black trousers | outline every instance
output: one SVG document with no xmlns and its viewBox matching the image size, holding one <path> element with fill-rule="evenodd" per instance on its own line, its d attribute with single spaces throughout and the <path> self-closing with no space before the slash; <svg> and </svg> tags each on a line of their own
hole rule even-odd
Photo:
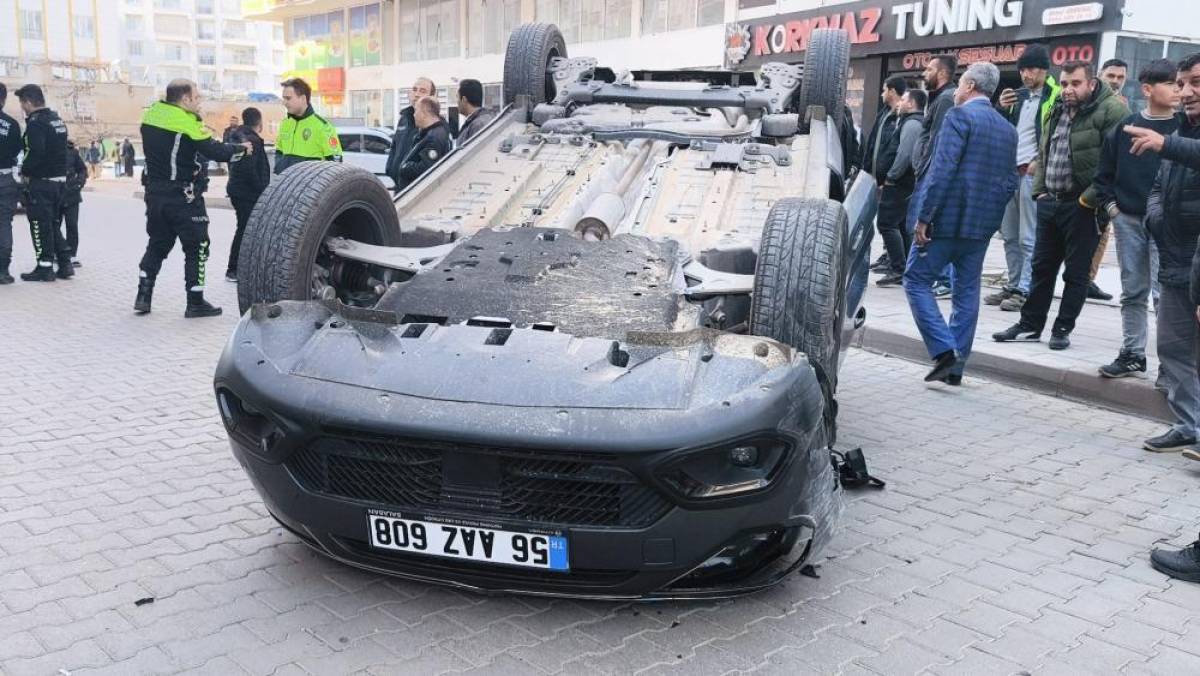
<svg viewBox="0 0 1200 676">
<path fill-rule="evenodd" d="M 187 291 L 202 291 L 206 280 L 206 265 L 209 254 L 208 219 L 203 198 L 197 196 L 191 203 L 180 197 L 147 194 L 145 198 L 146 205 L 148 244 L 139 266 L 146 277 L 152 280 L 156 278 L 165 259 L 178 239 L 185 255 L 184 275 Z"/>
<path fill-rule="evenodd" d="M 881 192 L 877 216 L 877 227 L 881 235 L 885 249 L 891 264 L 892 273 L 904 274 L 912 237 L 906 226 L 906 217 L 912 190 L 893 185 L 885 185 Z"/>
<path fill-rule="evenodd" d="M 1037 201 L 1037 225 L 1029 295 L 1022 309 L 1021 322 L 1024 328 L 1034 331 L 1041 331 L 1046 323 L 1055 288 L 1055 278 L 1062 265 L 1064 288 L 1058 314 L 1051 330 L 1055 333 L 1071 333 L 1085 302 L 1090 276 L 1091 262 L 1099 240 L 1099 234 L 1094 211 L 1080 206 L 1076 198 L 1061 201 L 1043 197 Z"/>
<path fill-rule="evenodd" d="M 230 199 L 236 215 L 236 230 L 231 249 L 227 268 L 228 272 L 236 273 L 238 268 L 238 261 L 241 244 L 248 219 L 256 203 L 256 199 L 237 197 L 231 197 Z"/>
<path fill-rule="evenodd" d="M 56 230 L 56 236 L 63 237 L 66 247 L 69 252 L 69 256 L 73 258 L 77 255 L 78 247 L 78 225 L 80 206 L 80 201 L 62 206 L 60 223 Z M 65 225 L 65 235 L 62 231 Z"/>
<path fill-rule="evenodd" d="M 57 232 L 62 209 L 66 183 L 41 179 L 31 179 L 27 191 L 26 206 L 35 255 L 41 267 L 51 267 L 56 260 L 61 264 L 70 265 L 70 252 L 65 241 Z"/>
</svg>

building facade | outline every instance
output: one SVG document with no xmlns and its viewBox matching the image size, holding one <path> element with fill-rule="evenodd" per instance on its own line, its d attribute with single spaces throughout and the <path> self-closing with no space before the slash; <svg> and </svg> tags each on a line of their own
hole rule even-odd
<svg viewBox="0 0 1200 676">
<path fill-rule="evenodd" d="M 393 125 L 398 110 L 407 104 L 406 90 L 418 76 L 433 78 L 443 103 L 456 101 L 456 81 L 470 77 L 485 83 L 485 104 L 496 105 L 500 98 L 504 52 L 510 31 L 523 22 L 544 21 L 559 25 L 571 54 L 589 55 L 614 68 L 721 68 L 724 25 L 736 16 L 739 0 L 390 0 L 373 2 L 328 0 L 242 0 L 246 17 L 283 22 L 287 41 L 289 72 L 306 78 L 318 89 L 313 103 L 325 116 L 356 119 L 372 124 Z"/>
<path fill-rule="evenodd" d="M 1110 58 L 1120 58 L 1129 63 L 1129 78 L 1122 93 L 1136 110 L 1144 105 L 1136 74 L 1150 60 L 1167 57 L 1175 60 L 1200 49 L 1200 35 L 1186 28 L 1200 24 L 1200 3 L 1170 3 L 1163 0 L 1108 0 L 1089 2 L 1066 0 L 856 0 L 849 2 L 816 2 L 812 0 L 739 0 L 739 16 L 726 26 L 724 66 L 728 68 L 753 70 L 768 61 L 801 62 L 809 32 L 816 27 L 841 27 L 849 31 L 852 43 L 849 102 L 862 126 L 871 126 L 877 111 L 882 81 L 897 74 L 918 85 L 921 71 L 932 56 L 947 52 L 958 57 L 960 70 L 976 60 L 992 61 L 1002 69 L 1002 87 L 1021 87 L 1015 63 L 1028 44 L 1039 43 L 1049 47 L 1053 69 L 1067 61 L 1082 60 L 1098 65 Z"/>
</svg>

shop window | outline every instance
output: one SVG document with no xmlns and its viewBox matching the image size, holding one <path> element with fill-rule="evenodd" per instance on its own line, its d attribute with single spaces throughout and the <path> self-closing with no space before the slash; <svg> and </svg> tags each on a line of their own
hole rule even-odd
<svg viewBox="0 0 1200 676">
<path fill-rule="evenodd" d="M 724 22 L 724 0 L 644 0 L 642 8 L 642 34 L 648 34 L 689 29 Z"/>
<path fill-rule="evenodd" d="M 467 56 L 473 57 L 485 54 L 495 54 L 504 52 L 510 32 L 521 22 L 521 0 L 478 0 L 479 4 L 468 13 L 467 48 Z"/>
<path fill-rule="evenodd" d="M 460 53 L 460 12 L 461 0 L 402 0 L 398 3 L 400 14 L 400 57 L 402 61 L 415 61 L 459 57 Z"/>
<path fill-rule="evenodd" d="M 1129 64 L 1127 81 L 1121 93 L 1127 98 L 1131 109 L 1137 111 L 1144 109 L 1145 103 L 1137 77 L 1138 72 L 1151 61 L 1162 58 L 1164 54 L 1164 42 L 1160 40 L 1152 40 L 1122 36 L 1118 36 L 1115 56 Z"/>
<path fill-rule="evenodd" d="M 631 35 L 632 0 L 539 0 L 535 6 L 537 21 L 554 23 L 558 25 L 567 44 L 573 43 L 625 38 Z"/>
</svg>

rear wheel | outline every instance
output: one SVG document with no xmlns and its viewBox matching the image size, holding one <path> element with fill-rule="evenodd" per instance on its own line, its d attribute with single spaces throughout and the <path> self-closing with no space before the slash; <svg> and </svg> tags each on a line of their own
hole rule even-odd
<svg viewBox="0 0 1200 676">
<path fill-rule="evenodd" d="M 788 198 L 777 201 L 768 214 L 763 231 L 755 274 L 749 329 L 751 334 L 772 338 L 804 352 L 827 373 L 831 387 L 835 385 L 844 305 L 843 285 L 847 223 L 845 211 L 839 203 L 827 199 Z"/>
<path fill-rule="evenodd" d="M 388 192 L 374 175 L 362 169 L 338 163 L 324 162 L 306 162 L 290 168 L 273 181 L 257 202 L 246 229 L 238 262 L 239 281 L 238 290 L 239 308 L 244 313 L 253 303 L 322 298 L 336 298 L 347 304 L 370 305 L 378 295 L 378 287 L 386 284 L 389 273 L 333 255 L 325 244 L 326 238 L 339 236 L 365 243 L 389 246 L 400 245 L 400 230 L 397 214 Z"/>
<path fill-rule="evenodd" d="M 520 26 L 511 33 L 505 53 L 503 90 L 505 104 L 512 104 L 519 95 L 529 96 L 532 104 L 546 103 L 553 100 L 557 92 L 553 78 L 549 72 L 552 59 L 568 57 L 565 41 L 557 26 L 546 23 L 528 23 Z"/>
<path fill-rule="evenodd" d="M 809 38 L 797 109 L 806 130 L 808 106 L 818 105 L 824 108 L 827 119 L 839 125 L 843 124 L 844 118 L 850 51 L 850 42 L 847 32 L 836 29 L 817 29 L 812 32 Z"/>
</svg>

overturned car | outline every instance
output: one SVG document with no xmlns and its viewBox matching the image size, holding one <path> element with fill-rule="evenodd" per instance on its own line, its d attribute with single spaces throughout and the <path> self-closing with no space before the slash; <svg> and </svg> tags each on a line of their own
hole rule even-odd
<svg viewBox="0 0 1200 676">
<path fill-rule="evenodd" d="M 618 599 L 719 597 L 766 588 L 813 558 L 837 528 L 843 498 L 829 454 L 836 432 L 836 395 L 840 357 L 865 318 L 861 307 L 874 208 L 873 179 L 846 177 L 841 139 L 849 43 L 843 31 L 814 30 L 805 66 L 769 64 L 759 73 L 656 71 L 614 72 L 587 58 L 568 58 L 561 34 L 552 24 L 528 24 L 514 31 L 505 55 L 505 109 L 471 141 L 393 199 L 368 172 L 332 163 L 298 164 L 269 187 L 254 210 L 241 252 L 238 294 L 244 314 L 219 361 L 214 391 L 236 455 L 276 520 L 318 551 L 360 568 L 479 590 Z"/>
</svg>

